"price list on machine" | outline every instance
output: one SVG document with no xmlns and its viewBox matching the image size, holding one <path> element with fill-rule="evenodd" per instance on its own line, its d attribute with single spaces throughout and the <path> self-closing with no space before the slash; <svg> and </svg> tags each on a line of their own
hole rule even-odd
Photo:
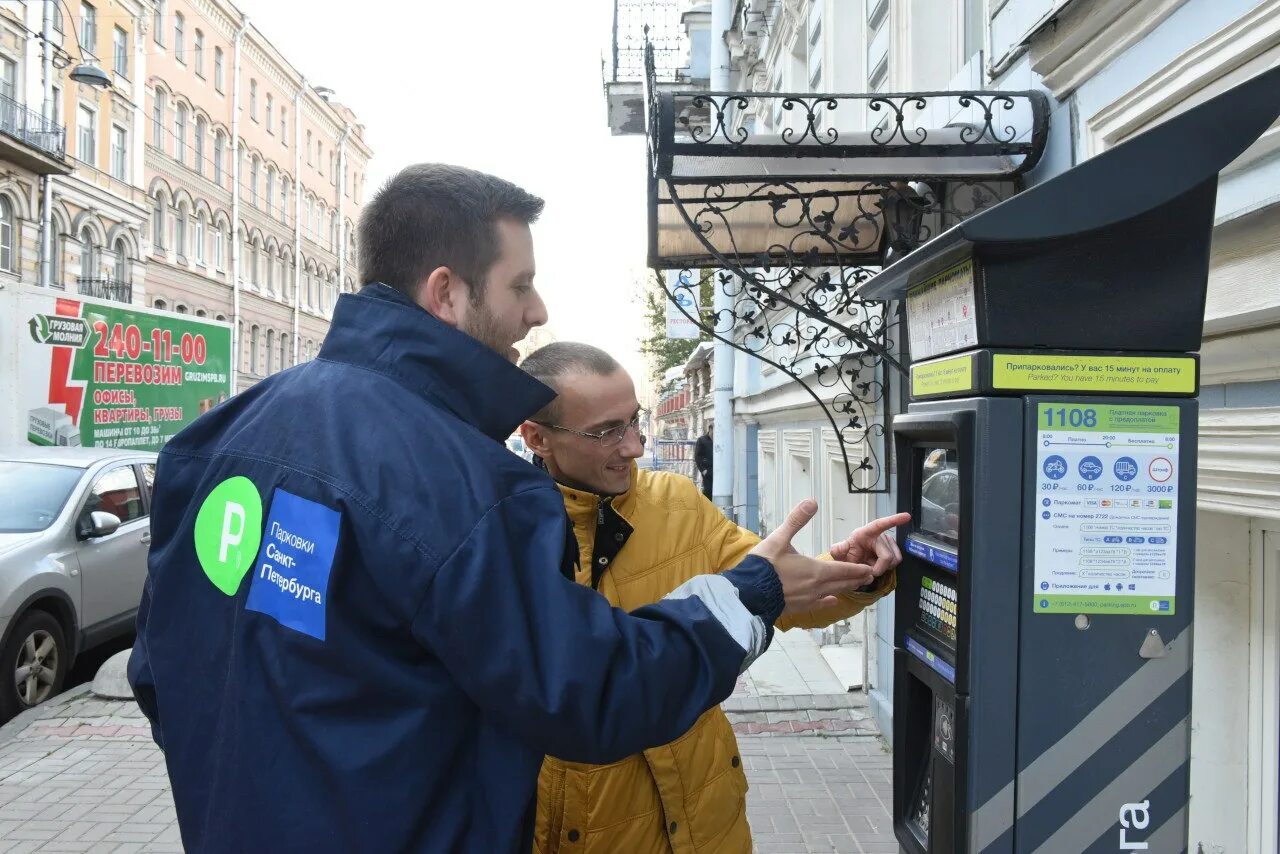
<svg viewBox="0 0 1280 854">
<path fill-rule="evenodd" d="M 1166 616 L 1175 613 L 1179 450 L 1179 409 L 1167 406 L 1043 403 L 1038 406 L 1036 467 L 1035 582 L 1033 610 L 1039 613 L 1141 613 Z"/>
</svg>

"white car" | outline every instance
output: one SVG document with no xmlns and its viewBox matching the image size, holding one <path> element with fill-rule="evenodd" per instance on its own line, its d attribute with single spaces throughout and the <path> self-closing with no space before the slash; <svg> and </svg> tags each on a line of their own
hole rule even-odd
<svg viewBox="0 0 1280 854">
<path fill-rule="evenodd" d="M 26 446 L 0 450 L 0 722 L 59 693 L 77 654 L 133 631 L 146 575 L 150 538 L 150 503 L 157 456 L 153 452 L 90 448 Z"/>
</svg>

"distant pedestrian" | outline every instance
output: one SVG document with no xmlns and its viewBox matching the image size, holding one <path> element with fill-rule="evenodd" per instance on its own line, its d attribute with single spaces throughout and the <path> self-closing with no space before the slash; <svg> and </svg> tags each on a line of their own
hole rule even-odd
<svg viewBox="0 0 1280 854">
<path fill-rule="evenodd" d="M 713 498 L 713 463 L 714 459 L 713 424 L 708 424 L 705 433 L 695 442 L 694 457 L 695 466 L 700 474 L 702 492 L 709 500 Z"/>
</svg>

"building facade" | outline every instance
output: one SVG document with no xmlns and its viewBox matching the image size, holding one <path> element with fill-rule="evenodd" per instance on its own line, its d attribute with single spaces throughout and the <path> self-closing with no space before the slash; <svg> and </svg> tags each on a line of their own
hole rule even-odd
<svg viewBox="0 0 1280 854">
<path fill-rule="evenodd" d="M 0 11 L 0 151 L 0 277 L 28 283 L 41 283 L 41 221 L 45 190 L 51 193 L 49 286 L 69 292 L 126 301 L 145 295 L 145 268 L 142 239 L 147 219 L 139 137 L 145 61 L 138 36 L 147 6 L 142 0 L 114 0 L 108 3 L 76 3 L 65 8 L 51 3 L 52 82 L 48 118 L 43 117 L 46 93 L 42 59 L 45 2 L 8 3 Z M 99 88 L 70 80 L 69 69 L 85 59 L 100 65 L 111 82 L 109 88 Z"/>
<path fill-rule="evenodd" d="M 281 368 L 313 358 L 323 340 L 337 295 L 356 289 L 355 234 L 371 152 L 356 117 L 326 89 L 313 87 L 233 4 L 216 0 L 153 0 L 147 35 L 145 182 L 149 223 L 145 244 L 150 268 L 149 306 L 234 322 L 238 346 L 238 391 Z"/>
<path fill-rule="evenodd" d="M 943 5 L 925 0 L 734 0 L 725 39 L 731 54 L 731 91 L 866 93 L 947 90 L 1039 90 L 1049 98 L 1051 111 L 1045 152 L 1025 184 L 1042 181 L 1280 63 L 1280 2 L 1273 0 L 961 0 Z M 1273 127 L 1221 175 L 1202 348 L 1194 689 L 1190 813 L 1191 851 L 1276 851 L 1280 782 L 1280 352 L 1280 156 L 1280 128 Z M 734 427 L 738 453 L 734 500 L 744 524 L 771 529 L 797 499 L 814 494 L 824 506 L 826 520 L 796 546 L 812 550 L 838 532 L 896 507 L 895 495 L 849 495 L 834 435 L 820 408 L 788 375 L 741 354 L 735 358 Z M 878 608 L 872 659 L 871 705 L 886 735 L 892 728 L 892 606 Z M 678 3 L 693 52 L 708 50 L 707 3 Z M 743 117 L 757 131 L 780 131 L 795 115 L 765 112 Z M 628 132 L 619 117 L 632 94 L 621 86 L 609 94 L 614 131 Z M 891 392 L 874 417 L 887 425 L 901 405 L 900 395 Z M 675 79 L 689 89 L 699 82 L 686 71 L 707 64 L 692 56 Z"/>
<path fill-rule="evenodd" d="M 319 352 L 337 295 L 357 289 L 356 232 L 371 152 L 356 116 L 327 89 L 311 86 L 232 3 L 214 0 L 74 0 L 66 4 L 36 1 L 0 5 L 0 279 L 41 284 L 41 209 L 46 181 L 51 189 L 50 288 L 232 322 L 238 355 L 236 390 Z M 43 119 L 45 92 L 41 38 L 46 7 L 52 12 L 51 120 Z M 69 70 L 84 60 L 103 68 L 110 85 L 97 87 L 70 80 Z"/>
</svg>

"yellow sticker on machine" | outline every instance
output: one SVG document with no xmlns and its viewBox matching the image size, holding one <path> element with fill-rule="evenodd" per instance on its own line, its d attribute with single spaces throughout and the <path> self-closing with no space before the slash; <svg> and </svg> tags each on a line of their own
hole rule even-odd
<svg viewBox="0 0 1280 854">
<path fill-rule="evenodd" d="M 970 391 L 974 386 L 973 355 L 967 354 L 962 356 L 944 359 L 932 362 L 914 364 L 911 368 L 911 394 L 917 397 Z"/>
<path fill-rule="evenodd" d="M 1196 364 L 1194 358 L 1184 357 L 1113 356 L 997 354 L 993 355 L 993 388 L 998 389 L 1150 393 L 1159 394 L 1195 393 L 1196 388 Z"/>
</svg>

